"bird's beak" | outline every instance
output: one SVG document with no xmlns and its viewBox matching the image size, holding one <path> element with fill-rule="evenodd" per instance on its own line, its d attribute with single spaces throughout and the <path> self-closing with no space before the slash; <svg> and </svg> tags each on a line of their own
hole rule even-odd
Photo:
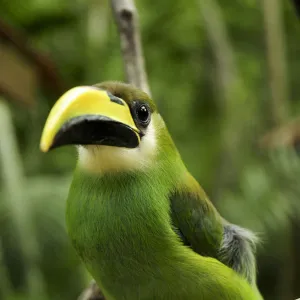
<svg viewBox="0 0 300 300">
<path fill-rule="evenodd" d="M 118 98 L 103 90 L 93 87 L 76 87 L 66 92 L 56 103 L 50 112 L 43 130 L 40 145 L 41 150 L 45 152 L 60 146 L 73 144 L 80 145 L 105 145 L 130 148 L 134 148 L 139 145 L 141 133 L 136 126 L 134 122 L 129 108 L 126 102 L 122 99 Z"/>
</svg>

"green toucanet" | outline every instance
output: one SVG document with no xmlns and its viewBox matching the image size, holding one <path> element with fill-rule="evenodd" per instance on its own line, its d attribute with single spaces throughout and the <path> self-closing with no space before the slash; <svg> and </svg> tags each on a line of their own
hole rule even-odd
<svg viewBox="0 0 300 300">
<path fill-rule="evenodd" d="M 255 236 L 249 231 L 229 223 L 222 218 L 199 185 L 187 170 L 154 103 L 147 94 L 130 85 L 117 82 L 105 82 L 94 86 L 76 87 L 65 93 L 52 108 L 45 125 L 41 140 L 41 149 L 45 152 L 56 147 L 73 144 L 78 147 L 78 161 L 69 193 L 66 213 L 67 227 L 70 238 L 78 254 L 108 300 L 137 299 L 172 299 L 209 300 L 262 299 L 256 287 Z"/>
</svg>

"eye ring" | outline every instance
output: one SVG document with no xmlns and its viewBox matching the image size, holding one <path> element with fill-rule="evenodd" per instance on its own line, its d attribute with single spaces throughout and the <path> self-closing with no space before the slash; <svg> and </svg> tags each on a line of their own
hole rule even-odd
<svg viewBox="0 0 300 300">
<path fill-rule="evenodd" d="M 150 111 L 149 107 L 145 104 L 141 104 L 137 106 L 136 111 L 136 116 L 139 123 L 144 126 L 148 125 L 150 121 Z"/>
</svg>

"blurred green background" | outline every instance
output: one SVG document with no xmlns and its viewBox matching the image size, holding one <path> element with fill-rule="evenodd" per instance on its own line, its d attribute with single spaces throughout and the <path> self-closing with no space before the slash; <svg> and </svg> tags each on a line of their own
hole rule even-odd
<svg viewBox="0 0 300 300">
<path fill-rule="evenodd" d="M 230 221 L 252 229 L 259 234 L 262 242 L 258 249 L 258 285 L 266 299 L 290 300 L 300 297 L 300 165 L 299 157 L 300 123 L 298 117 L 300 113 L 300 23 L 291 2 L 280 0 L 218 0 L 166 0 L 162 1 L 138 0 L 136 4 L 139 12 L 143 47 L 152 94 L 189 169 L 205 189 L 223 216 Z M 97 83 L 106 80 L 124 80 L 123 66 L 118 34 L 108 1 L 94 0 L 61 1 L 57 0 L 0 0 L 0 299 L 76 299 L 90 279 L 71 247 L 65 231 L 64 218 L 65 201 L 76 160 L 76 151 L 71 148 L 59 149 L 46 155 L 39 152 L 39 139 L 48 112 L 61 93 L 72 86 Z"/>
</svg>

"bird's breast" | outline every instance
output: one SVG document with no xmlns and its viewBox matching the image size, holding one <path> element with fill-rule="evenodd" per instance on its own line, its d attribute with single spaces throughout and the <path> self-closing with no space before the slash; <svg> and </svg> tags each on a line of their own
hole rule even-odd
<svg viewBox="0 0 300 300">
<path fill-rule="evenodd" d="M 67 205 L 67 224 L 69 235 L 76 250 L 85 263 L 92 266 L 97 265 L 106 275 L 116 268 L 118 275 L 123 266 L 128 275 L 129 270 L 143 269 L 150 265 L 152 269 L 158 261 L 165 255 L 169 255 L 170 245 L 177 242 L 177 238 L 170 225 L 169 204 L 167 197 L 163 194 L 157 195 L 154 188 L 139 185 L 140 181 L 134 178 L 126 178 L 120 182 L 119 180 L 89 179 L 85 178 L 79 179 L 75 177 L 71 187 Z"/>
<path fill-rule="evenodd" d="M 242 299 L 257 299 L 253 295 L 242 297 L 241 294 L 250 295 L 252 289 L 247 286 L 229 269 L 214 260 L 207 258 L 203 258 L 179 243 L 177 236 L 171 227 L 169 212 L 169 205 L 165 190 L 157 190 L 146 181 L 135 177 L 123 178 L 93 178 L 75 174 L 67 202 L 67 225 L 69 234 L 75 248 L 93 277 L 103 290 L 108 299 L 187 299 L 196 300 L 213 299 L 217 300 Z M 225 277 L 232 279 L 232 291 L 228 294 L 228 283 L 224 281 Z M 210 286 L 205 285 L 209 280 Z"/>
</svg>

